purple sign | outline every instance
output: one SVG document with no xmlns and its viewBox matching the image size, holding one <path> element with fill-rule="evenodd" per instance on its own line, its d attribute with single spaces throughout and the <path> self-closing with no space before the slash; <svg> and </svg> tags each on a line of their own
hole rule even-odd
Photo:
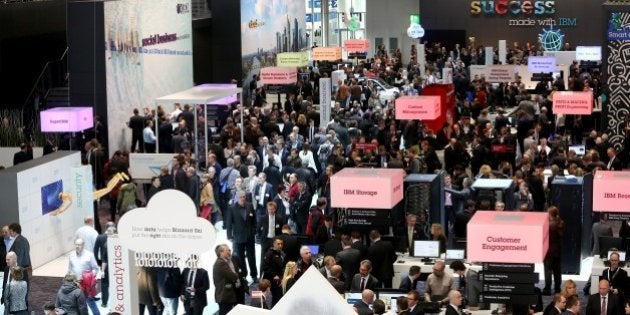
<svg viewBox="0 0 630 315">
<path fill-rule="evenodd" d="M 556 71 L 556 57 L 546 56 L 529 56 L 528 59 L 528 71 L 533 74 L 534 73 L 551 73 Z"/>
<path fill-rule="evenodd" d="M 79 132 L 93 127 L 93 111 L 92 107 L 59 107 L 40 112 L 41 130 L 43 132 Z"/>
</svg>

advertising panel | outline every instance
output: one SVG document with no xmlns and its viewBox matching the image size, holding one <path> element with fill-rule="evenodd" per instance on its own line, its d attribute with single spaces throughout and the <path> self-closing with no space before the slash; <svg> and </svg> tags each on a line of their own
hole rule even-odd
<svg viewBox="0 0 630 315">
<path fill-rule="evenodd" d="M 331 177 L 331 206 L 339 208 L 390 209 L 402 200 L 403 194 L 402 184 L 405 173 L 402 169 L 378 169 L 356 168 L 345 168 Z"/>
<path fill-rule="evenodd" d="M 41 132 L 79 132 L 93 127 L 93 111 L 92 107 L 61 107 L 57 108 L 54 108 L 40 112 L 40 116 Z"/>
<path fill-rule="evenodd" d="M 316 61 L 334 61 L 338 60 L 342 58 L 342 54 L 341 47 L 316 47 L 314 48 L 313 49 L 313 60 Z"/>
<path fill-rule="evenodd" d="M 593 211 L 604 212 L 617 212 L 630 213 L 630 192 L 627 187 L 630 183 L 630 172 L 624 171 L 597 171 L 594 177 L 593 190 Z"/>
<path fill-rule="evenodd" d="M 440 117 L 441 109 L 441 96 L 402 96 L 395 100 L 396 119 L 403 120 L 421 119 L 422 120 L 432 120 Z"/>
<path fill-rule="evenodd" d="M 296 83 L 297 79 L 297 68 L 281 67 L 268 67 L 260 69 L 260 79 L 263 84 L 291 84 Z"/>
<path fill-rule="evenodd" d="M 580 92 L 566 91 L 557 91 L 553 93 L 552 98 L 553 106 L 552 104 L 553 112 L 557 114 L 590 115 L 593 110 L 593 92 L 591 91 Z"/>
</svg>

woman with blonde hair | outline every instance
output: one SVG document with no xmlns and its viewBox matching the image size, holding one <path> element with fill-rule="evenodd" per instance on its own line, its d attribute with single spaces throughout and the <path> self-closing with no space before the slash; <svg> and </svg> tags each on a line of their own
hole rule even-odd
<svg viewBox="0 0 630 315">
<path fill-rule="evenodd" d="M 567 279 L 563 284 L 561 292 L 560 291 L 561 295 L 567 298 L 574 295 L 577 295 L 577 286 L 576 282 L 570 279 Z"/>
<path fill-rule="evenodd" d="M 441 224 L 437 223 L 433 223 L 430 228 L 430 231 L 432 240 L 438 240 L 439 242 L 439 246 L 440 254 L 445 253 L 446 249 L 447 238 L 446 237 Z"/>
<path fill-rule="evenodd" d="M 201 177 L 201 184 L 202 186 L 200 196 L 200 217 L 204 218 L 212 222 L 212 212 L 214 211 L 215 203 L 213 185 L 211 180 L 211 176 L 208 174 L 203 174 Z"/>
<path fill-rule="evenodd" d="M 296 262 L 292 261 L 290 261 L 286 264 L 284 273 L 281 284 L 284 295 L 290 289 L 295 282 L 296 281 L 295 277 L 296 275 L 298 270 Z"/>
</svg>

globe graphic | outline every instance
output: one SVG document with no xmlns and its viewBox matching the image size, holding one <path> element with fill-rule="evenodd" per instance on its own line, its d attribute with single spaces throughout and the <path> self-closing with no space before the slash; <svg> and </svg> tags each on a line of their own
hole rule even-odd
<svg viewBox="0 0 630 315">
<path fill-rule="evenodd" d="M 543 33 L 539 35 L 540 41 L 545 51 L 558 51 L 562 49 L 564 35 L 560 33 L 560 30 L 555 30 L 551 29 L 547 31 L 543 29 Z"/>
</svg>

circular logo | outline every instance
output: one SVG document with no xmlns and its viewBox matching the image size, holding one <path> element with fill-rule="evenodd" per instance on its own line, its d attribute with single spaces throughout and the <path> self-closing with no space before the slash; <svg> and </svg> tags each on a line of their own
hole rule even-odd
<svg viewBox="0 0 630 315">
<path fill-rule="evenodd" d="M 407 35 L 412 38 L 417 39 L 423 37 L 425 33 L 425 31 L 420 24 L 412 24 L 407 30 Z"/>
</svg>

